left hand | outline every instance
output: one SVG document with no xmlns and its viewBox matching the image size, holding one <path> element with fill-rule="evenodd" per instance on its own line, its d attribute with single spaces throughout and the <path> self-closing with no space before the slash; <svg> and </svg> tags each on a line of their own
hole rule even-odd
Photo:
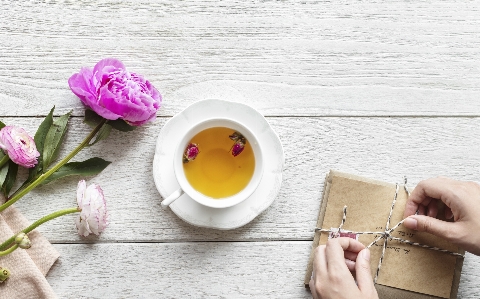
<svg viewBox="0 0 480 299">
<path fill-rule="evenodd" d="M 309 284 L 312 295 L 314 299 L 378 299 L 378 295 L 374 286 L 370 268 L 370 251 L 362 244 L 354 239 L 342 237 L 328 240 L 326 245 L 319 246 L 315 251 L 313 265 L 313 276 Z M 356 271 L 357 284 L 354 278 L 350 271 Z"/>
</svg>

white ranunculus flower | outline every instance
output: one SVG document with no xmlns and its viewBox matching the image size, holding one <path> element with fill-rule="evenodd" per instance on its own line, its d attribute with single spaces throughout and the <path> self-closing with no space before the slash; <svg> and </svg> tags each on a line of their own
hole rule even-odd
<svg viewBox="0 0 480 299">
<path fill-rule="evenodd" d="M 106 203 L 103 192 L 99 185 L 92 184 L 87 187 L 84 179 L 78 182 L 77 193 L 77 201 L 79 209 L 81 210 L 79 215 L 75 220 L 77 229 L 79 234 L 85 237 L 92 233 L 98 235 L 108 226 L 108 215 L 106 207 Z"/>
</svg>

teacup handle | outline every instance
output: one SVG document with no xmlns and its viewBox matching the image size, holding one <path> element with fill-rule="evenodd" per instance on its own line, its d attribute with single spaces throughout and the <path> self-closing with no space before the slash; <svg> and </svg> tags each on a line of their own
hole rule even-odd
<svg viewBox="0 0 480 299">
<path fill-rule="evenodd" d="M 184 194 L 184 191 L 180 188 L 175 191 L 169 196 L 162 201 L 161 204 L 162 208 L 166 209 L 167 207 L 177 199 Z"/>
</svg>

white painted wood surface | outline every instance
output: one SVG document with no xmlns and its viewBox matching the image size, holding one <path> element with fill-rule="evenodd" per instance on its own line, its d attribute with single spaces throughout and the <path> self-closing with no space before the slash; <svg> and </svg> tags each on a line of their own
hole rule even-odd
<svg viewBox="0 0 480 299">
<path fill-rule="evenodd" d="M 427 177 L 445 175 L 459 179 L 480 181 L 480 1 L 387 2 L 317 1 L 144 1 L 136 3 L 116 1 L 1 1 L 0 19 L 0 120 L 22 126 L 32 133 L 54 104 L 58 114 L 74 110 L 63 154 L 73 148 L 89 131 L 81 121 L 84 108 L 68 88 L 67 79 L 71 74 L 108 56 L 120 58 L 131 70 L 145 75 L 165 96 L 157 121 L 130 133 L 113 132 L 109 139 L 81 152 L 75 160 L 98 156 L 113 162 L 102 174 L 87 180 L 99 183 L 106 192 L 112 223 L 101 237 L 82 239 L 76 235 L 72 217 L 67 216 L 47 224 L 40 229 L 63 255 L 46 278 L 61 298 L 309 298 L 302 284 L 325 175 L 331 168 L 388 181 L 399 181 L 407 174 L 412 185 Z M 157 134 L 167 119 L 196 100 L 218 98 L 247 103 L 266 115 L 284 145 L 286 160 L 283 186 L 275 203 L 248 225 L 233 231 L 220 231 L 196 228 L 184 223 L 171 212 L 160 209 L 160 198 L 151 178 L 151 167 Z M 76 178 L 69 178 L 36 190 L 16 204 L 32 221 L 51 211 L 75 205 Z M 459 298 L 478 298 L 480 294 L 480 258 L 467 255 L 461 280 Z"/>
<path fill-rule="evenodd" d="M 311 294 L 302 285 L 294 282 L 303 280 L 305 272 L 304 265 L 307 262 L 311 241 L 284 241 L 282 242 L 211 242 L 164 244 L 159 243 L 153 244 L 118 244 L 114 247 L 106 244 L 80 245 L 55 245 L 64 256 L 53 267 L 48 277 L 50 284 L 58 291 L 62 298 L 220 298 L 311 298 Z M 473 287 L 480 278 L 478 271 L 478 258 L 467 253 L 458 298 L 478 298 L 478 288 Z M 86 277 L 72 280 L 71 269 Z"/>
</svg>

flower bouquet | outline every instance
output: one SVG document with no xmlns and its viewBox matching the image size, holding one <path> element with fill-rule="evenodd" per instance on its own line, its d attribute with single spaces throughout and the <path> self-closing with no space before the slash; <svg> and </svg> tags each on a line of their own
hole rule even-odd
<svg viewBox="0 0 480 299">
<path fill-rule="evenodd" d="M 110 162 L 97 157 L 78 162 L 69 162 L 78 152 L 108 137 L 112 129 L 123 131 L 132 131 L 137 127 L 154 120 L 161 103 L 162 97 L 155 87 L 141 75 L 127 71 L 123 63 L 116 59 L 108 58 L 100 61 L 92 68 L 85 67 L 69 78 L 68 83 L 73 93 L 78 96 L 86 107 L 84 123 L 92 127 L 91 133 L 64 158 L 58 159 L 59 150 L 64 139 L 71 112 L 54 119 L 54 106 L 38 128 L 33 138 L 22 128 L 0 122 L 0 191 L 6 200 L 0 206 L 0 216 L 8 208 L 36 187 L 49 183 L 64 177 L 73 175 L 86 176 L 96 175 L 108 166 Z M 87 185 L 85 180 L 80 180 L 77 187 L 77 206 L 51 213 L 10 236 L 1 236 L 0 245 L 0 283 L 16 274 L 2 266 L 2 260 L 19 248 L 28 250 L 32 245 L 29 235 L 39 225 L 66 214 L 79 213 L 74 222 L 80 235 L 99 234 L 108 226 L 108 215 L 105 198 L 101 187 L 96 184 Z M 22 182 L 17 182 L 18 167 L 28 168 L 28 177 Z"/>
</svg>

